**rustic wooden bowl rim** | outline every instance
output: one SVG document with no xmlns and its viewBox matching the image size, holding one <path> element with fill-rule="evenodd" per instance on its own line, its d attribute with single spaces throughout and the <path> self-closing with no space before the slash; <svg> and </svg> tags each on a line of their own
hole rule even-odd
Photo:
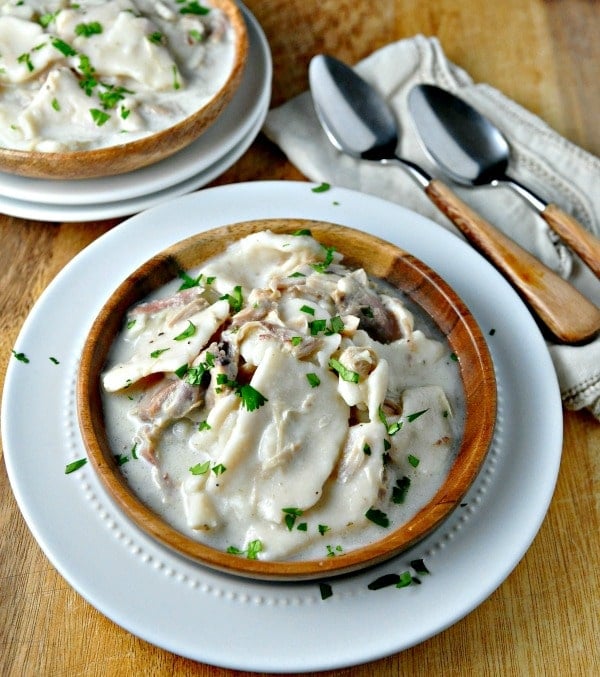
<svg viewBox="0 0 600 677">
<path fill-rule="evenodd" d="M 233 0 L 210 0 L 211 7 L 221 9 L 228 17 L 235 35 L 236 44 L 232 68 L 226 80 L 213 97 L 197 110 L 175 124 L 149 135 L 130 142 L 93 149 L 58 152 L 30 151 L 0 147 L 0 171 L 27 177 L 51 180 L 75 180 L 113 176 L 136 170 L 163 160 L 189 145 L 214 123 L 230 101 L 241 82 L 248 55 L 248 38 L 246 26 L 241 10 Z"/>
<path fill-rule="evenodd" d="M 180 555 L 215 569 L 251 578 L 274 580 L 298 580 L 325 577 L 346 573 L 379 563 L 411 547 L 438 527 L 459 504 L 476 477 L 485 459 L 492 438 L 496 415 L 496 383 L 492 360 L 483 335 L 474 318 L 459 297 L 443 279 L 418 259 L 389 243 L 359 230 L 325 222 L 295 219 L 268 219 L 233 224 L 195 235 L 172 246 L 146 262 L 121 283 L 105 304 L 92 326 L 84 346 L 77 382 L 77 407 L 81 433 L 91 463 L 103 485 L 115 503 L 140 529 Z M 338 556 L 302 561 L 273 562 L 247 559 L 220 551 L 191 539 L 169 525 L 141 502 L 128 486 L 117 466 L 105 432 L 100 394 L 100 376 L 111 342 L 106 337 L 114 337 L 121 328 L 127 309 L 155 289 L 176 278 L 179 271 L 192 269 L 223 250 L 233 241 L 258 231 L 269 230 L 276 233 L 291 233 L 307 227 L 317 240 L 340 251 L 349 266 L 363 266 L 370 275 L 387 279 L 400 288 L 432 317 L 445 334 L 452 350 L 459 358 L 459 366 L 465 394 L 465 423 L 460 448 L 446 480 L 433 499 L 405 524 L 387 533 L 379 541 Z"/>
</svg>

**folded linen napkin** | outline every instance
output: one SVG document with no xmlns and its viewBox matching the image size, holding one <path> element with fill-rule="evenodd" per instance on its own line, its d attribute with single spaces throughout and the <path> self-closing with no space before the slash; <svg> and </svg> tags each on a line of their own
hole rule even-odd
<svg viewBox="0 0 600 677">
<path fill-rule="evenodd" d="M 385 96 L 394 110 L 401 127 L 399 154 L 418 163 L 432 175 L 446 180 L 423 150 L 407 108 L 407 95 L 413 85 L 421 82 L 434 83 L 459 95 L 491 119 L 506 134 L 512 150 L 511 174 L 543 197 L 571 213 L 585 226 L 600 237 L 600 160 L 560 136 L 538 118 L 487 84 L 475 84 L 466 72 L 448 61 L 437 39 L 418 36 L 387 45 L 355 66 L 356 70 Z M 328 141 L 318 122 L 308 91 L 269 112 L 263 131 L 309 179 L 358 190 L 397 202 L 426 216 L 458 234 L 453 224 L 435 208 L 406 172 L 367 161 L 356 160 L 337 151 Z M 596 304 L 600 305 L 600 283 L 579 258 L 562 244 L 537 213 L 508 187 L 479 187 L 475 189 L 454 186 L 460 197 L 482 215 L 563 277 L 568 279 Z M 570 409 L 588 408 L 600 422 L 600 337 L 588 345 L 575 347 L 547 343 L 556 370 L 564 406 Z"/>
</svg>

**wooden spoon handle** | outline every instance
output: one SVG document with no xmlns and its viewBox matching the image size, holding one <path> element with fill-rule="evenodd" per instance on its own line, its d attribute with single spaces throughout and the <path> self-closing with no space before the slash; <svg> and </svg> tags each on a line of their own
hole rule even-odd
<svg viewBox="0 0 600 677">
<path fill-rule="evenodd" d="M 477 214 L 441 181 L 434 179 L 425 188 L 426 194 L 432 201 L 457 227 L 478 251 L 486 256 L 505 276 L 510 281 L 543 323 L 558 340 L 565 343 L 580 343 L 591 339 L 600 329 L 600 310 L 571 285 Z"/>
<path fill-rule="evenodd" d="M 595 274 L 600 277 L 600 240 L 582 226 L 578 221 L 554 204 L 549 204 L 540 214 L 548 224 L 571 249 L 576 252 Z"/>
</svg>

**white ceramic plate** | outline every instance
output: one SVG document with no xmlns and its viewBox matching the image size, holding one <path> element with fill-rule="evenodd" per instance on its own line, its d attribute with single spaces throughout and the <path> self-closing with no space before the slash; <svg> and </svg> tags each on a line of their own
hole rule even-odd
<svg viewBox="0 0 600 677">
<path fill-rule="evenodd" d="M 264 112 L 268 107 L 271 94 L 272 64 L 269 46 L 261 27 L 254 17 L 246 8 L 242 7 L 248 30 L 249 46 L 248 59 L 241 83 L 230 103 L 213 125 L 194 142 L 174 155 L 153 165 L 115 177 L 104 177 L 77 181 L 59 180 L 53 181 L 19 176 L 0 172 L 0 198 L 10 198 L 0 202 L 0 210 L 16 201 L 63 206 L 114 203 L 154 194 L 193 178 L 208 170 L 230 153 L 255 130 L 257 120 L 264 117 Z M 11 215 L 22 216 L 25 208 L 22 204 L 18 214 L 8 211 Z"/>
<path fill-rule="evenodd" d="M 546 346 L 531 316 L 508 284 L 473 249 L 439 226 L 399 206 L 341 188 L 314 194 L 311 183 L 255 182 L 208 189 L 169 202 L 130 219 L 97 240 L 68 264 L 43 294 L 25 323 L 14 349 L 30 357 L 28 365 L 13 358 L 8 368 L 2 410 L 5 459 L 13 490 L 26 521 L 45 553 L 67 581 L 101 612 L 132 633 L 156 645 L 198 661 L 235 669 L 271 672 L 300 672 L 346 667 L 401 651 L 445 629 L 475 608 L 503 582 L 526 551 L 542 523 L 555 486 L 562 445 L 562 412 L 558 387 Z M 77 361 L 88 329 L 105 300 L 125 276 L 158 251 L 197 232 L 232 222 L 271 217 L 313 218 L 357 227 L 401 245 L 442 274 L 468 304 L 488 339 L 499 384 L 498 424 L 488 459 L 464 503 L 440 529 L 410 552 L 374 569 L 331 581 L 333 596 L 322 601 L 318 583 L 276 584 L 248 581 L 213 572 L 175 556 L 140 533 L 111 503 L 88 464 L 74 474 L 64 475 L 65 464 L 85 454 L 78 430 L 74 395 Z M 414 558 L 423 558 L 431 573 L 419 585 L 370 591 L 367 585 L 381 574 L 406 570 Z"/>
<path fill-rule="evenodd" d="M 246 137 L 239 140 L 236 146 L 214 164 L 191 177 L 157 192 L 153 192 L 122 201 L 76 205 L 49 204 L 23 201 L 0 196 L 0 211 L 16 217 L 55 222 L 78 222 L 93 221 L 130 215 L 157 205 L 166 200 L 192 191 L 208 183 L 222 174 L 243 155 L 258 135 L 268 112 L 268 101 L 264 106 Z"/>
</svg>

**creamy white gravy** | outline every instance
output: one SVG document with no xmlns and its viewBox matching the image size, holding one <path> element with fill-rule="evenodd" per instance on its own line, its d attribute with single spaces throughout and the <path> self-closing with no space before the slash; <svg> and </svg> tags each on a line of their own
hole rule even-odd
<svg viewBox="0 0 600 677">
<path fill-rule="evenodd" d="M 384 536 L 390 530 L 411 518 L 434 494 L 444 480 L 459 443 L 463 422 L 463 396 L 457 364 L 446 341 L 428 320 L 401 300 L 396 290 L 370 281 L 362 270 L 345 269 L 338 252 L 328 251 L 310 236 L 277 235 L 267 231 L 249 236 L 186 277 L 199 285 L 177 292 L 181 280 L 170 283 L 129 313 L 127 326 L 113 345 L 103 377 L 106 426 L 114 453 L 122 459 L 122 472 L 140 499 L 181 532 L 216 548 L 272 561 L 336 556 Z"/>
<path fill-rule="evenodd" d="M 204 1 L 151 0 L 82 0 L 78 3 L 65 1 L 0 0 L 0 145 L 11 149 L 45 151 L 84 150 L 127 143 L 169 127 L 196 111 L 212 98 L 225 82 L 233 67 L 235 39 L 233 30 L 225 14 Z"/>
</svg>

